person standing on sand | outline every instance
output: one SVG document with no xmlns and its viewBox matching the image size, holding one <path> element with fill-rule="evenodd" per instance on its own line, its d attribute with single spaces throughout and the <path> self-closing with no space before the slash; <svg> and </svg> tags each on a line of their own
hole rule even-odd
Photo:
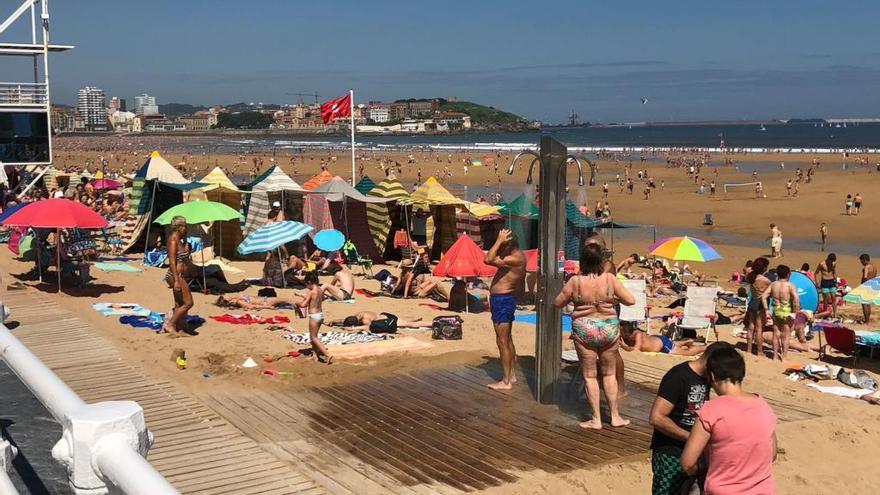
<svg viewBox="0 0 880 495">
<path fill-rule="evenodd" d="M 791 269 L 785 265 L 778 265 L 776 269 L 777 280 L 771 283 L 761 296 L 764 307 L 767 308 L 767 317 L 772 319 L 774 324 L 772 341 L 773 359 L 778 357 L 780 361 L 785 361 L 787 355 L 794 317 L 800 310 L 800 304 L 797 289 L 789 280 Z M 771 314 L 769 300 L 772 296 L 774 306 Z"/>
<path fill-rule="evenodd" d="M 484 262 L 489 265 L 497 267 L 498 271 L 491 282 L 489 299 L 492 320 L 504 375 L 501 380 L 487 386 L 495 390 L 509 390 L 516 381 L 514 370 L 516 362 L 516 351 L 511 333 L 516 305 L 516 292 L 524 282 L 526 271 L 526 258 L 519 246 L 516 238 L 509 229 L 502 229 L 499 233 L 496 241 L 486 254 Z"/>
<path fill-rule="evenodd" d="M 628 425 L 629 421 L 620 417 L 618 405 L 618 380 L 616 374 L 616 365 L 619 354 L 620 331 L 615 302 L 630 306 L 635 303 L 634 297 L 613 274 L 607 272 L 605 266 L 608 261 L 602 249 L 597 244 L 587 244 L 582 251 L 580 261 L 580 274 L 571 278 L 553 302 L 554 306 L 560 309 L 573 303 L 571 337 L 581 364 L 587 396 L 592 410 L 591 420 L 580 423 L 582 428 L 601 429 L 599 374 L 600 369 L 605 393 L 610 410 L 611 426 L 620 427 Z"/>
<path fill-rule="evenodd" d="M 772 282 L 764 275 L 769 265 L 769 260 L 764 257 L 759 257 L 753 261 L 746 275 L 746 281 L 749 285 L 749 296 L 746 313 L 746 323 L 747 339 L 746 352 L 752 352 L 752 343 L 755 342 L 755 350 L 752 354 L 759 355 L 762 349 L 762 339 L 765 317 L 765 312 L 763 309 L 761 296 Z"/>
<path fill-rule="evenodd" d="M 836 261 L 836 255 L 833 253 L 829 253 L 824 261 L 818 264 L 814 273 L 814 280 L 824 303 L 831 306 L 833 319 L 837 317 L 837 306 L 836 302 L 837 290 Z"/>
<path fill-rule="evenodd" d="M 688 477 L 681 465 L 680 458 L 691 430 L 697 420 L 697 413 L 709 398 L 709 386 L 706 376 L 706 365 L 709 355 L 722 348 L 730 348 L 731 344 L 719 340 L 707 346 L 704 353 L 699 359 L 678 364 L 669 369 L 661 380 L 649 417 L 653 432 L 651 443 L 652 457 L 651 461 L 653 474 L 652 495 L 680 495 Z"/>
<path fill-rule="evenodd" d="M 848 216 L 852 214 L 853 204 L 852 194 L 847 194 L 845 201 L 845 214 Z"/>
<path fill-rule="evenodd" d="M 320 340 L 319 332 L 324 320 L 323 309 L 322 311 L 323 291 L 319 283 L 317 272 L 310 271 L 305 274 L 304 280 L 308 290 L 297 306 L 301 308 L 307 308 L 308 318 L 308 325 L 311 345 L 317 361 L 332 365 L 332 356 L 329 355 L 326 348 Z"/>
<path fill-rule="evenodd" d="M 186 321 L 188 312 L 193 306 L 193 299 L 189 287 L 189 283 L 195 275 L 197 269 L 191 259 L 191 249 L 187 241 L 187 222 L 183 216 L 175 216 L 171 222 L 171 232 L 167 242 L 169 268 L 163 279 L 173 291 L 174 307 L 172 314 L 165 321 L 162 328 L 163 333 L 176 336 L 182 333 L 191 334 L 188 330 Z"/>
<path fill-rule="evenodd" d="M 769 238 L 770 242 L 771 250 L 771 258 L 777 258 L 782 256 L 782 247 L 783 239 L 781 229 L 774 223 L 770 223 L 770 232 L 771 234 Z"/>
<path fill-rule="evenodd" d="M 708 380 L 718 397 L 703 404 L 697 415 L 698 419 L 690 433 L 681 457 L 681 465 L 687 474 L 696 475 L 699 470 L 700 458 L 708 458 L 708 470 L 705 482 L 705 495 L 748 494 L 777 494 L 773 473 L 773 466 L 777 453 L 777 439 L 775 431 L 777 419 L 772 409 L 760 395 L 749 393 L 742 390 L 742 382 L 745 376 L 745 362 L 742 356 L 733 348 L 715 350 L 708 358 L 706 365 Z"/>
<path fill-rule="evenodd" d="M 826 245 L 827 243 L 828 231 L 826 223 L 822 222 L 819 230 L 821 246 L 821 251 L 825 251 Z"/>
<path fill-rule="evenodd" d="M 856 193 L 856 194 L 853 200 L 853 214 L 857 216 L 859 214 L 861 206 L 862 206 L 862 198 L 860 194 L 861 193 Z"/>
<path fill-rule="evenodd" d="M 864 283 L 876 277 L 877 277 L 877 268 L 871 263 L 870 256 L 866 253 L 860 255 L 859 259 L 862 266 L 861 279 L 861 283 Z M 863 304 L 862 307 L 864 319 L 864 323 L 866 324 L 870 321 L 871 311 L 871 304 Z"/>
</svg>

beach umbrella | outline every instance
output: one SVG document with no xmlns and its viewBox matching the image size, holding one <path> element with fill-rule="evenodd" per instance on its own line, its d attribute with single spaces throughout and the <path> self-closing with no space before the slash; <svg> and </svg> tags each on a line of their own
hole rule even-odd
<svg viewBox="0 0 880 495">
<path fill-rule="evenodd" d="M 181 216 L 185 218 L 188 223 L 194 224 L 218 221 L 236 220 L 241 218 L 240 212 L 222 203 L 210 201 L 190 201 L 173 207 L 167 210 L 153 222 L 163 225 L 170 224 L 172 219 L 176 216 Z"/>
<path fill-rule="evenodd" d="M 865 282 L 848 293 L 844 297 L 844 301 L 861 304 L 880 305 L 880 277 L 875 277 Z"/>
<path fill-rule="evenodd" d="M 328 252 L 336 251 L 342 247 L 345 241 L 345 237 L 340 231 L 333 229 L 325 229 L 318 232 L 315 236 L 313 240 L 316 246 L 323 251 Z"/>
<path fill-rule="evenodd" d="M 96 190 L 113 190 L 121 188 L 122 184 L 120 182 L 110 179 L 98 179 L 92 182 L 93 188 Z"/>
<path fill-rule="evenodd" d="M 68 199 L 56 198 L 29 203 L 8 216 L 5 220 L 2 221 L 3 225 L 24 226 L 38 228 L 56 228 L 56 238 L 60 240 L 61 228 L 77 228 L 90 229 L 107 227 L 108 221 L 86 206 Z M 58 288 L 60 292 L 61 274 L 60 249 L 56 249 L 56 258 Z"/>
<path fill-rule="evenodd" d="M 433 271 L 433 275 L 444 277 L 487 277 L 495 275 L 497 268 L 484 263 L 485 254 L 479 246 L 467 235 L 462 235 L 441 258 Z"/>
<path fill-rule="evenodd" d="M 282 221 L 269 224 L 254 231 L 239 244 L 237 250 L 240 254 L 245 255 L 254 253 L 267 252 L 276 249 L 289 242 L 301 239 L 310 232 L 314 230 L 314 227 L 295 221 Z"/>
<path fill-rule="evenodd" d="M 26 201 L 25 203 L 21 203 L 13 205 L 7 208 L 0 216 L 0 223 L 4 222 L 8 217 L 22 208 L 31 203 Z"/>
<path fill-rule="evenodd" d="M 664 239 L 655 243 L 649 247 L 649 254 L 655 256 L 669 259 L 677 261 L 687 261 L 704 262 L 716 260 L 721 258 L 717 251 L 704 241 L 694 238 L 685 236 L 683 237 L 672 237 Z"/>
<path fill-rule="evenodd" d="M 803 273 L 793 271 L 790 276 L 789 280 L 796 288 L 801 308 L 815 312 L 818 308 L 819 298 L 818 292 L 816 287 L 812 280 Z"/>
</svg>

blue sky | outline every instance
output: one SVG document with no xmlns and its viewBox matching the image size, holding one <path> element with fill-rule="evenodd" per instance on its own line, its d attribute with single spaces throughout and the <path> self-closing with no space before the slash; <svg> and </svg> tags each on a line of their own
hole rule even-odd
<svg viewBox="0 0 880 495">
<path fill-rule="evenodd" d="M 89 84 L 129 99 L 146 91 L 161 101 L 208 104 L 244 101 L 293 102 L 297 97 L 285 93 L 316 91 L 328 99 L 354 87 L 358 102 L 413 97 L 452 96 L 488 104 L 547 122 L 561 122 L 573 108 L 585 121 L 618 121 L 880 116 L 880 46 L 874 23 L 880 15 L 880 3 L 868 1 L 673 1 L 571 1 L 541 2 L 480 0 L 432 2 L 402 1 L 154 0 L 148 1 L 52 0 L 53 42 L 76 44 L 76 50 L 53 57 L 51 65 L 55 101 L 73 103 L 78 87 Z M 0 0 L 9 11 L 18 1 Z M 0 38 L 13 41 L 15 30 Z"/>
</svg>

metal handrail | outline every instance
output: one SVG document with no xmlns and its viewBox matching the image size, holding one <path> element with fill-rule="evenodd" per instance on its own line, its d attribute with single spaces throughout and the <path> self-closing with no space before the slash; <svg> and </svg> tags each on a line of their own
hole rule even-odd
<svg viewBox="0 0 880 495">
<path fill-rule="evenodd" d="M 0 357 L 59 423 L 66 426 L 72 421 L 86 419 L 90 421 L 118 421 L 118 418 L 103 417 L 99 414 L 90 415 L 93 408 L 105 405 L 110 409 L 117 405 L 135 407 L 136 403 L 102 403 L 89 405 L 85 402 L 49 368 L 8 330 L 6 326 L 0 323 Z M 96 476 L 105 483 L 119 488 L 123 493 L 135 495 L 171 495 L 180 493 L 136 450 L 131 441 L 131 430 L 122 430 L 83 439 L 88 445 L 85 455 L 89 456 Z M 65 454 L 65 458 L 83 455 L 83 451 L 69 452 L 74 448 L 80 448 L 81 444 L 75 431 L 71 433 L 66 427 L 62 439 L 53 449 L 53 457 L 59 460 L 59 453 Z M 144 428 L 139 434 L 145 438 L 150 437 L 149 431 Z M 142 409 L 137 405 L 136 410 L 142 415 Z M 67 466 L 72 477 L 74 470 Z"/>
</svg>

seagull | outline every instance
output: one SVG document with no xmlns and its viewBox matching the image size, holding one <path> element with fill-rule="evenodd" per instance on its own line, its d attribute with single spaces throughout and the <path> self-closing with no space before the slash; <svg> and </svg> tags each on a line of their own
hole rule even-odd
<svg viewBox="0 0 880 495">
<path fill-rule="evenodd" d="M 645 97 L 641 97 L 640 99 L 642 104 L 643 105 L 647 104 L 648 100 L 649 99 Z"/>
</svg>

